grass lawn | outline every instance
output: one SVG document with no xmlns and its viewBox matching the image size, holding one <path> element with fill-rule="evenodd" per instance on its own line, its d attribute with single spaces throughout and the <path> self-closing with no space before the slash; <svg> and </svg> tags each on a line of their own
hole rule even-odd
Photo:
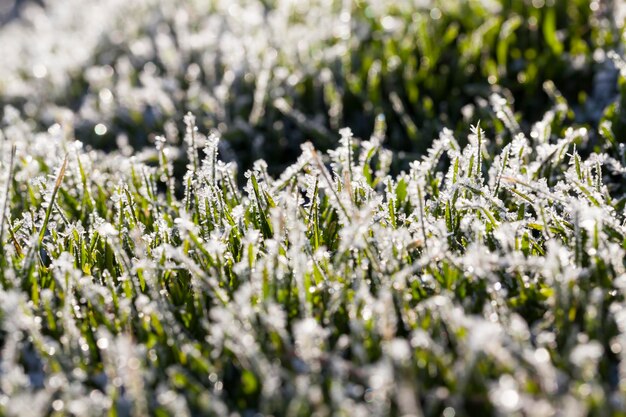
<svg viewBox="0 0 626 417">
<path fill-rule="evenodd" d="M 252 0 L 20 1 L 0 9 L 0 218 L 0 416 L 459 416 L 626 416 L 626 116 L 625 5 L 617 0 L 414 0 Z"/>
</svg>

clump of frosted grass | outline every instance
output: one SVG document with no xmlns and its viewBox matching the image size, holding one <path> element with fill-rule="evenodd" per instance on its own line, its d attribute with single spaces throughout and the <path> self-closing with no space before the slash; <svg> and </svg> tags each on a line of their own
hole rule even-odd
<svg viewBox="0 0 626 417">
<path fill-rule="evenodd" d="M 45 2 L 45 10 L 32 1 L 21 18 L 0 29 L 0 98 L 21 108 L 4 107 L 0 132 L 0 270 L 0 415 L 217 415 L 445 415 L 620 415 L 626 410 L 626 284 L 623 180 L 626 168 L 618 100 L 607 110 L 597 128 L 573 123 L 585 111 L 572 109 L 553 82 L 542 83 L 551 107 L 531 125 L 512 109 L 509 90 L 492 85 L 464 111 L 467 125 L 429 137 L 410 113 L 424 111 L 423 119 L 436 119 L 442 103 L 429 97 L 448 68 L 449 50 L 458 52 L 464 75 L 502 82 L 519 49 L 514 38 L 534 24 L 545 52 L 571 44 L 578 49 L 595 48 L 592 60 L 569 50 L 554 55 L 573 65 L 606 65 L 602 92 L 618 94 L 611 77 L 624 77 L 623 50 L 605 53 L 610 29 L 617 39 L 621 22 L 606 28 L 605 3 L 571 5 L 592 11 L 587 38 L 570 38 L 577 28 L 550 28 L 550 3 L 532 10 L 540 16 L 523 22 L 501 2 L 404 2 L 377 0 L 355 3 L 312 0 L 178 2 L 173 0 L 130 2 Z M 273 176 L 270 161 L 256 160 L 240 178 L 235 150 L 245 146 L 253 155 L 298 150 L 296 128 L 334 149 L 322 153 L 310 142 L 302 143 L 297 161 Z M 371 138 L 360 138 L 342 125 L 356 110 L 363 119 L 377 114 Z M 75 132 L 80 140 L 117 137 L 118 150 L 104 155 L 75 140 Z M 394 151 L 399 139 L 411 141 L 410 150 L 427 148 L 420 156 Z M 463 24 L 445 19 L 455 13 L 471 16 Z M 154 136 L 154 146 L 134 151 L 129 144 L 142 146 Z M 531 70 L 516 75 L 519 84 L 533 75 Z M 324 104 L 304 110 L 311 100 Z M 242 146 L 231 133 L 246 138 Z"/>
<path fill-rule="evenodd" d="M 582 158 L 576 147 L 589 133 L 583 129 L 567 129 L 559 139 L 536 124 L 529 139 L 511 123 L 509 142 L 500 146 L 478 126 L 469 128 L 466 142 L 445 128 L 427 153 L 399 175 L 390 175 L 391 153 L 383 147 L 384 131 L 365 141 L 342 129 L 338 148 L 326 155 L 306 143 L 298 160 L 275 179 L 261 160 L 245 173 L 245 187 L 237 187 L 237 166 L 219 160 L 219 134 L 202 135 L 189 115 L 184 135 L 190 161 L 178 196 L 169 157 L 173 151 L 165 138 L 156 140 L 157 166 L 150 164 L 150 153 L 126 157 L 119 153 L 88 152 L 55 132 L 35 134 L 8 111 L 21 135 L 5 135 L 3 146 L 11 148 L 14 136 L 20 140 L 14 165 L 2 159 L 3 181 L 11 175 L 0 270 L 4 303 L 0 321 L 4 334 L 0 367 L 0 407 L 5 414 L 20 414 L 27 400 L 36 414 L 105 415 L 113 409 L 132 415 L 159 413 L 189 415 L 250 411 L 268 414 L 323 413 L 352 409 L 364 414 L 391 415 L 397 411 L 418 415 L 465 413 L 552 415 L 563 407 L 588 415 L 597 409 L 616 411 L 624 409 L 624 275 L 624 217 L 606 181 L 606 155 L 597 153 Z M 497 101 L 498 111 L 509 115 L 505 102 Z"/>
</svg>

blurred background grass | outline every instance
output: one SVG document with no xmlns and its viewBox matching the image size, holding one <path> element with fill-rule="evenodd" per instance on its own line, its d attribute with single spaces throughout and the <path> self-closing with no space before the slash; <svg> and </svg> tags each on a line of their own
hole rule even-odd
<svg viewBox="0 0 626 417">
<path fill-rule="evenodd" d="M 89 26 L 90 5 L 84 2 L 80 13 L 72 2 L 18 2 L 10 13 L 13 17 L 0 31 L 0 36 L 19 45 L 4 51 L 5 63 L 0 65 L 0 103 L 16 106 L 42 129 L 58 121 L 71 122 L 77 138 L 98 148 L 111 149 L 127 146 L 137 149 L 149 145 L 160 132 L 175 144 L 184 128 L 183 115 L 190 111 L 196 115 L 202 131 L 218 130 L 224 138 L 223 155 L 246 168 L 259 157 L 268 161 L 271 173 L 278 173 L 300 154 L 300 144 L 311 139 L 319 149 L 335 148 L 339 127 L 350 126 L 357 136 L 367 138 L 372 132 L 376 118 L 384 116 L 387 128 L 386 146 L 396 152 L 396 170 L 425 151 L 444 126 L 453 129 L 461 139 L 467 135 L 470 123 L 480 122 L 490 135 L 506 141 L 506 132 L 488 99 L 493 92 L 506 98 L 522 131 L 526 132 L 549 109 L 564 103 L 569 104 L 553 134 L 561 134 L 558 126 L 585 125 L 593 132 L 591 143 L 582 145 L 582 152 L 593 150 L 603 143 L 597 132 L 603 117 L 611 123 L 607 133 L 616 142 L 626 141 L 625 90 L 623 79 L 620 96 L 618 71 L 606 52 L 614 50 L 623 56 L 623 4 L 613 1 L 561 0 L 353 1 L 311 0 L 303 2 L 280 0 L 209 1 L 205 2 L 143 1 L 130 5 L 112 1 L 102 3 L 109 14 L 100 13 L 94 21 L 109 20 L 98 29 Z M 93 39 L 80 58 L 63 52 L 63 35 L 80 46 L 81 37 Z M 59 33 L 57 45 L 46 39 Z M 54 16 L 60 16 L 68 20 L 55 24 Z"/>
</svg>

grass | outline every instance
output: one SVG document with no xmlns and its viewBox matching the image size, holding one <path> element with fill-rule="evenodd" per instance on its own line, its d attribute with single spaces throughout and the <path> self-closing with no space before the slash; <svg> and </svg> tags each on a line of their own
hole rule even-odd
<svg viewBox="0 0 626 417">
<path fill-rule="evenodd" d="M 51 63 L 42 82 L 23 76 L 20 82 L 0 84 L 4 116 L 0 129 L 0 301 L 0 415 L 76 416 L 325 415 L 499 416 L 626 416 L 626 249 L 623 129 L 625 72 L 621 26 L 611 27 L 605 14 L 608 3 L 556 2 L 538 8 L 515 2 L 433 3 L 438 9 L 412 11 L 402 2 L 355 2 L 353 8 L 312 2 L 309 12 L 334 19 L 338 33 L 303 40 L 304 47 L 322 46 L 329 56 L 300 57 L 286 46 L 272 56 L 263 42 L 275 39 L 254 16 L 290 24 L 286 39 L 302 34 L 306 12 L 287 2 L 250 2 L 250 15 L 228 14 L 223 2 L 184 7 L 214 9 L 214 15 L 176 13 L 171 4 L 111 7 L 110 14 L 127 12 L 138 21 L 103 34 L 87 60 L 67 60 L 72 78 L 55 77 L 64 72 Z M 168 43 L 169 31 L 200 30 L 202 21 L 230 23 L 222 33 L 226 47 L 258 40 L 243 58 L 234 56 L 212 76 L 199 50 Z M 158 91 L 197 59 L 203 66 L 185 88 L 170 90 L 172 107 Z M 227 96 L 207 101 L 195 117 L 183 112 L 197 95 L 220 86 L 231 88 Z M 117 135 L 117 147 L 99 151 L 90 133 L 95 123 L 103 123 L 106 139 Z M 154 56 L 132 41 L 145 36 L 143 29 L 162 33 Z M 31 65 L 27 55 L 22 63 L 0 64 L 0 73 L 20 77 L 16 67 Z M 144 110 L 162 105 L 171 109 L 148 122 Z M 343 12 L 348 11 L 355 31 L 342 35 Z M 517 52 L 524 56 L 535 51 L 522 70 L 515 69 Z M 615 76 L 614 85 L 601 87 L 599 73 Z M 0 32 L 32 30 L 20 21 Z M 58 111 L 59 123 L 48 124 L 46 109 Z M 38 100 L 32 93 L 38 81 L 47 87 Z M 615 93 L 605 104 L 597 89 Z M 119 40 L 109 56 L 103 53 L 113 38 Z M 117 59 L 113 73 L 98 72 Z M 582 67 L 573 65 L 577 53 L 585 58 Z M 249 154 L 236 153 L 244 138 Z M 237 64 L 253 75 L 234 71 Z"/>
<path fill-rule="evenodd" d="M 20 57 L 3 64 L 0 86 L 3 101 L 25 111 L 42 130 L 72 114 L 73 128 L 80 140 L 100 148 L 115 149 L 118 136 L 136 149 L 151 145 L 157 133 L 174 143 L 180 139 L 186 113 L 195 114 L 203 131 L 218 130 L 228 147 L 223 156 L 246 170 L 261 157 L 268 162 L 270 173 L 278 175 L 299 156 L 300 145 L 310 140 L 323 151 L 337 147 L 336 131 L 348 125 L 359 138 L 372 135 L 376 117 L 383 114 L 387 124 L 387 146 L 396 151 L 394 173 L 407 168 L 409 162 L 425 151 L 444 126 L 460 137 L 464 137 L 470 125 L 481 121 L 484 129 L 492 135 L 502 130 L 500 124 L 491 125 L 494 116 L 487 100 L 495 92 L 507 98 L 514 108 L 515 118 L 526 133 L 553 104 L 555 93 L 569 104 L 568 120 L 596 130 L 604 110 L 617 97 L 617 73 L 605 55 L 622 44 L 619 1 L 536 1 L 534 6 L 522 1 L 433 1 L 418 5 L 390 0 L 349 2 L 312 0 L 297 5 L 284 1 L 232 1 L 190 2 L 182 6 L 175 1 L 140 4 L 114 1 L 47 6 L 46 12 L 25 14 L 24 20 L 37 23 L 10 26 L 3 31 L 4 54 Z M 556 88 L 545 93 L 542 85 L 549 80 Z M 179 176 L 184 175 L 184 163 L 175 166 Z M 313 22 L 325 22 L 312 30 Z"/>
</svg>

